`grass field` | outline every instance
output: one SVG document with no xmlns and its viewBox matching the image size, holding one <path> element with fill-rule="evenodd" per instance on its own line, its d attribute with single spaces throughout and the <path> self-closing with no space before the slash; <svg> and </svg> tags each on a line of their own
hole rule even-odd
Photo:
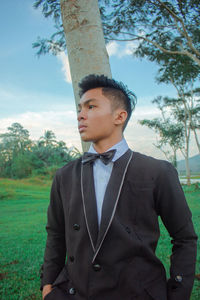
<svg viewBox="0 0 200 300">
<path fill-rule="evenodd" d="M 0 182 L 0 265 L 0 300 L 32 300 L 41 299 L 41 294 L 39 290 L 40 283 L 39 274 L 39 270 L 43 260 L 43 256 L 46 237 L 45 227 L 46 221 L 46 212 L 49 200 L 50 182 L 35 178 L 37 179 L 15 180 L 1 179 Z M 193 213 L 193 221 L 198 236 L 200 236 L 200 188 L 195 184 L 190 187 L 184 186 L 185 193 L 189 206 Z M 170 239 L 164 227 L 161 224 L 161 237 L 158 248 L 157 254 L 163 262 L 167 270 L 169 266 L 170 248 Z M 200 300 L 200 281 L 196 277 L 191 300 Z M 200 244 L 198 241 L 198 257 L 196 274 L 200 274 Z"/>
</svg>

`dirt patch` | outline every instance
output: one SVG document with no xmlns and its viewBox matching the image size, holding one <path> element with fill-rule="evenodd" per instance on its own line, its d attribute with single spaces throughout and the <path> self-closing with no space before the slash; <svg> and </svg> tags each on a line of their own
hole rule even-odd
<svg viewBox="0 0 200 300">
<path fill-rule="evenodd" d="M 8 273 L 7 272 L 5 273 L 0 273 L 0 280 L 2 280 L 6 277 Z"/>
<path fill-rule="evenodd" d="M 24 299 L 25 300 L 38 300 L 38 298 L 36 294 L 31 294 L 29 297 Z"/>
<path fill-rule="evenodd" d="M 14 261 L 9 262 L 6 264 L 1 267 L 5 267 L 9 265 L 18 264 L 20 262 L 18 260 L 14 260 Z"/>
<path fill-rule="evenodd" d="M 200 280 L 200 274 L 196 274 L 195 277 L 196 279 Z"/>
</svg>

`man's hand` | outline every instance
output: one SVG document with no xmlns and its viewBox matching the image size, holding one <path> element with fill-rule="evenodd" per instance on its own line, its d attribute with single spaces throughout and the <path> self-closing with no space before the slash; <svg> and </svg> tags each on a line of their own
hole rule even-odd
<svg viewBox="0 0 200 300">
<path fill-rule="evenodd" d="M 44 285 L 42 292 L 42 299 L 44 299 L 44 297 L 52 291 L 52 285 L 50 284 L 46 284 L 48 285 Z"/>
</svg>

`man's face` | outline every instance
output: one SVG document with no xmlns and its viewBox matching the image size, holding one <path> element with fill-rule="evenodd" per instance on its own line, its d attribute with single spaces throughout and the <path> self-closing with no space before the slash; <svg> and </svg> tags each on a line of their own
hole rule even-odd
<svg viewBox="0 0 200 300">
<path fill-rule="evenodd" d="M 102 140 L 107 140 L 112 137 L 116 129 L 115 120 L 116 116 L 116 112 L 112 109 L 111 102 L 107 97 L 102 94 L 102 88 L 96 88 L 86 92 L 81 98 L 79 103 L 78 124 L 79 132 L 82 140 L 87 141 L 98 142 Z"/>
</svg>

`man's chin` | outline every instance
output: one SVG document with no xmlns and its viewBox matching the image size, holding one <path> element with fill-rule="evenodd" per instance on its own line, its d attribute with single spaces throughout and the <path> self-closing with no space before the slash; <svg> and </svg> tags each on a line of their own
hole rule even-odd
<svg viewBox="0 0 200 300">
<path fill-rule="evenodd" d="M 93 140 L 92 139 L 88 137 L 83 135 L 84 136 L 80 136 L 82 141 L 85 142 L 92 142 Z"/>
</svg>

